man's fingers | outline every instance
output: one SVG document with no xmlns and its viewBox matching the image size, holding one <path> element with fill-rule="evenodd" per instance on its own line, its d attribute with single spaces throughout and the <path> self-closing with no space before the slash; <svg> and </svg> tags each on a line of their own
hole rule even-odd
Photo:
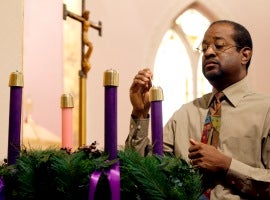
<svg viewBox="0 0 270 200">
<path fill-rule="evenodd" d="M 190 137 L 190 141 L 189 139 L 191 145 L 198 145 L 202 142 L 199 142 L 191 138 Z"/>
<path fill-rule="evenodd" d="M 190 138 L 190 140 L 189 140 L 191 145 L 195 145 L 196 143 L 196 141 L 194 139 Z"/>
</svg>

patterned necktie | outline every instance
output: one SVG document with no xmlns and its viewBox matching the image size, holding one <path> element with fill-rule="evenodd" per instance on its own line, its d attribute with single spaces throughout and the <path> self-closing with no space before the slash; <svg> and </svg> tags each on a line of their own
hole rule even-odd
<svg viewBox="0 0 270 200">
<path fill-rule="evenodd" d="M 217 147 L 219 138 L 219 134 L 221 125 L 221 102 L 224 98 L 224 94 L 221 92 L 219 92 L 215 94 L 215 98 L 214 99 L 210 105 L 205 121 L 202 135 L 201 140 L 201 142 Z"/>
<path fill-rule="evenodd" d="M 212 145 L 216 147 L 218 146 L 219 136 L 221 124 L 221 102 L 224 98 L 224 94 L 221 92 L 219 92 L 215 94 L 215 97 L 210 105 L 205 121 L 202 136 L 200 141 L 206 144 Z M 207 189 L 200 198 L 200 200 L 205 200 L 210 199 L 210 197 L 211 189 Z M 210 177 L 206 177 L 207 179 Z"/>
</svg>

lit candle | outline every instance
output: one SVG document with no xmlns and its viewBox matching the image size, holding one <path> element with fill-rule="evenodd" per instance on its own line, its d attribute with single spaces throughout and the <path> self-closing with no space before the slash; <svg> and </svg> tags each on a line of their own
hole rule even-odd
<svg viewBox="0 0 270 200">
<path fill-rule="evenodd" d="M 73 129 L 72 122 L 73 124 L 72 115 L 72 110 L 74 106 L 73 100 L 73 96 L 70 94 L 63 94 L 61 97 L 62 118 L 62 148 L 66 148 L 71 149 L 73 148 Z"/>
<path fill-rule="evenodd" d="M 109 153 L 109 160 L 117 158 L 117 88 L 119 84 L 119 75 L 117 71 L 111 69 L 105 71 L 104 74 L 103 80 L 103 84 L 105 88 L 105 108 L 104 106 L 105 112 L 105 152 Z"/>
<path fill-rule="evenodd" d="M 162 106 L 163 96 L 163 92 L 161 87 L 152 86 L 150 89 L 149 94 L 151 96 L 149 96 L 151 104 L 151 122 L 152 136 L 153 154 L 159 155 L 163 155 L 163 132 L 162 113 Z"/>
<path fill-rule="evenodd" d="M 21 126 L 21 122 L 22 102 L 22 98 L 23 78 L 23 74 L 20 72 L 12 72 L 10 76 L 9 82 L 10 90 L 10 102 L 9 115 L 8 146 L 8 165 L 10 165 L 15 164 L 20 152 L 20 144 Z"/>
</svg>

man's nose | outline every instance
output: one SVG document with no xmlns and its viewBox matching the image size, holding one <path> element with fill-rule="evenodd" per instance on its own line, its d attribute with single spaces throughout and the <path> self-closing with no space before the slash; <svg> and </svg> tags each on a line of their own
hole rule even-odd
<svg viewBox="0 0 270 200">
<path fill-rule="evenodd" d="M 215 47 L 212 45 L 211 45 L 207 46 L 207 48 L 205 50 L 204 54 L 205 56 L 213 54 L 216 54 Z"/>
</svg>

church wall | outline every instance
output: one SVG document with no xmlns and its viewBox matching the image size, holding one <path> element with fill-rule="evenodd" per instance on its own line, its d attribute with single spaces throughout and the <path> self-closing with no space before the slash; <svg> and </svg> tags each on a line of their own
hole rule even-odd
<svg viewBox="0 0 270 200">
<path fill-rule="evenodd" d="M 24 97 L 25 101 L 24 108 L 24 118 L 31 114 L 36 126 L 40 126 L 54 134 L 59 135 L 61 134 L 61 114 L 60 101 L 63 90 L 63 21 L 62 11 L 63 7 L 61 1 L 49 0 L 24 0 L 24 70 L 25 80 Z"/>
</svg>

